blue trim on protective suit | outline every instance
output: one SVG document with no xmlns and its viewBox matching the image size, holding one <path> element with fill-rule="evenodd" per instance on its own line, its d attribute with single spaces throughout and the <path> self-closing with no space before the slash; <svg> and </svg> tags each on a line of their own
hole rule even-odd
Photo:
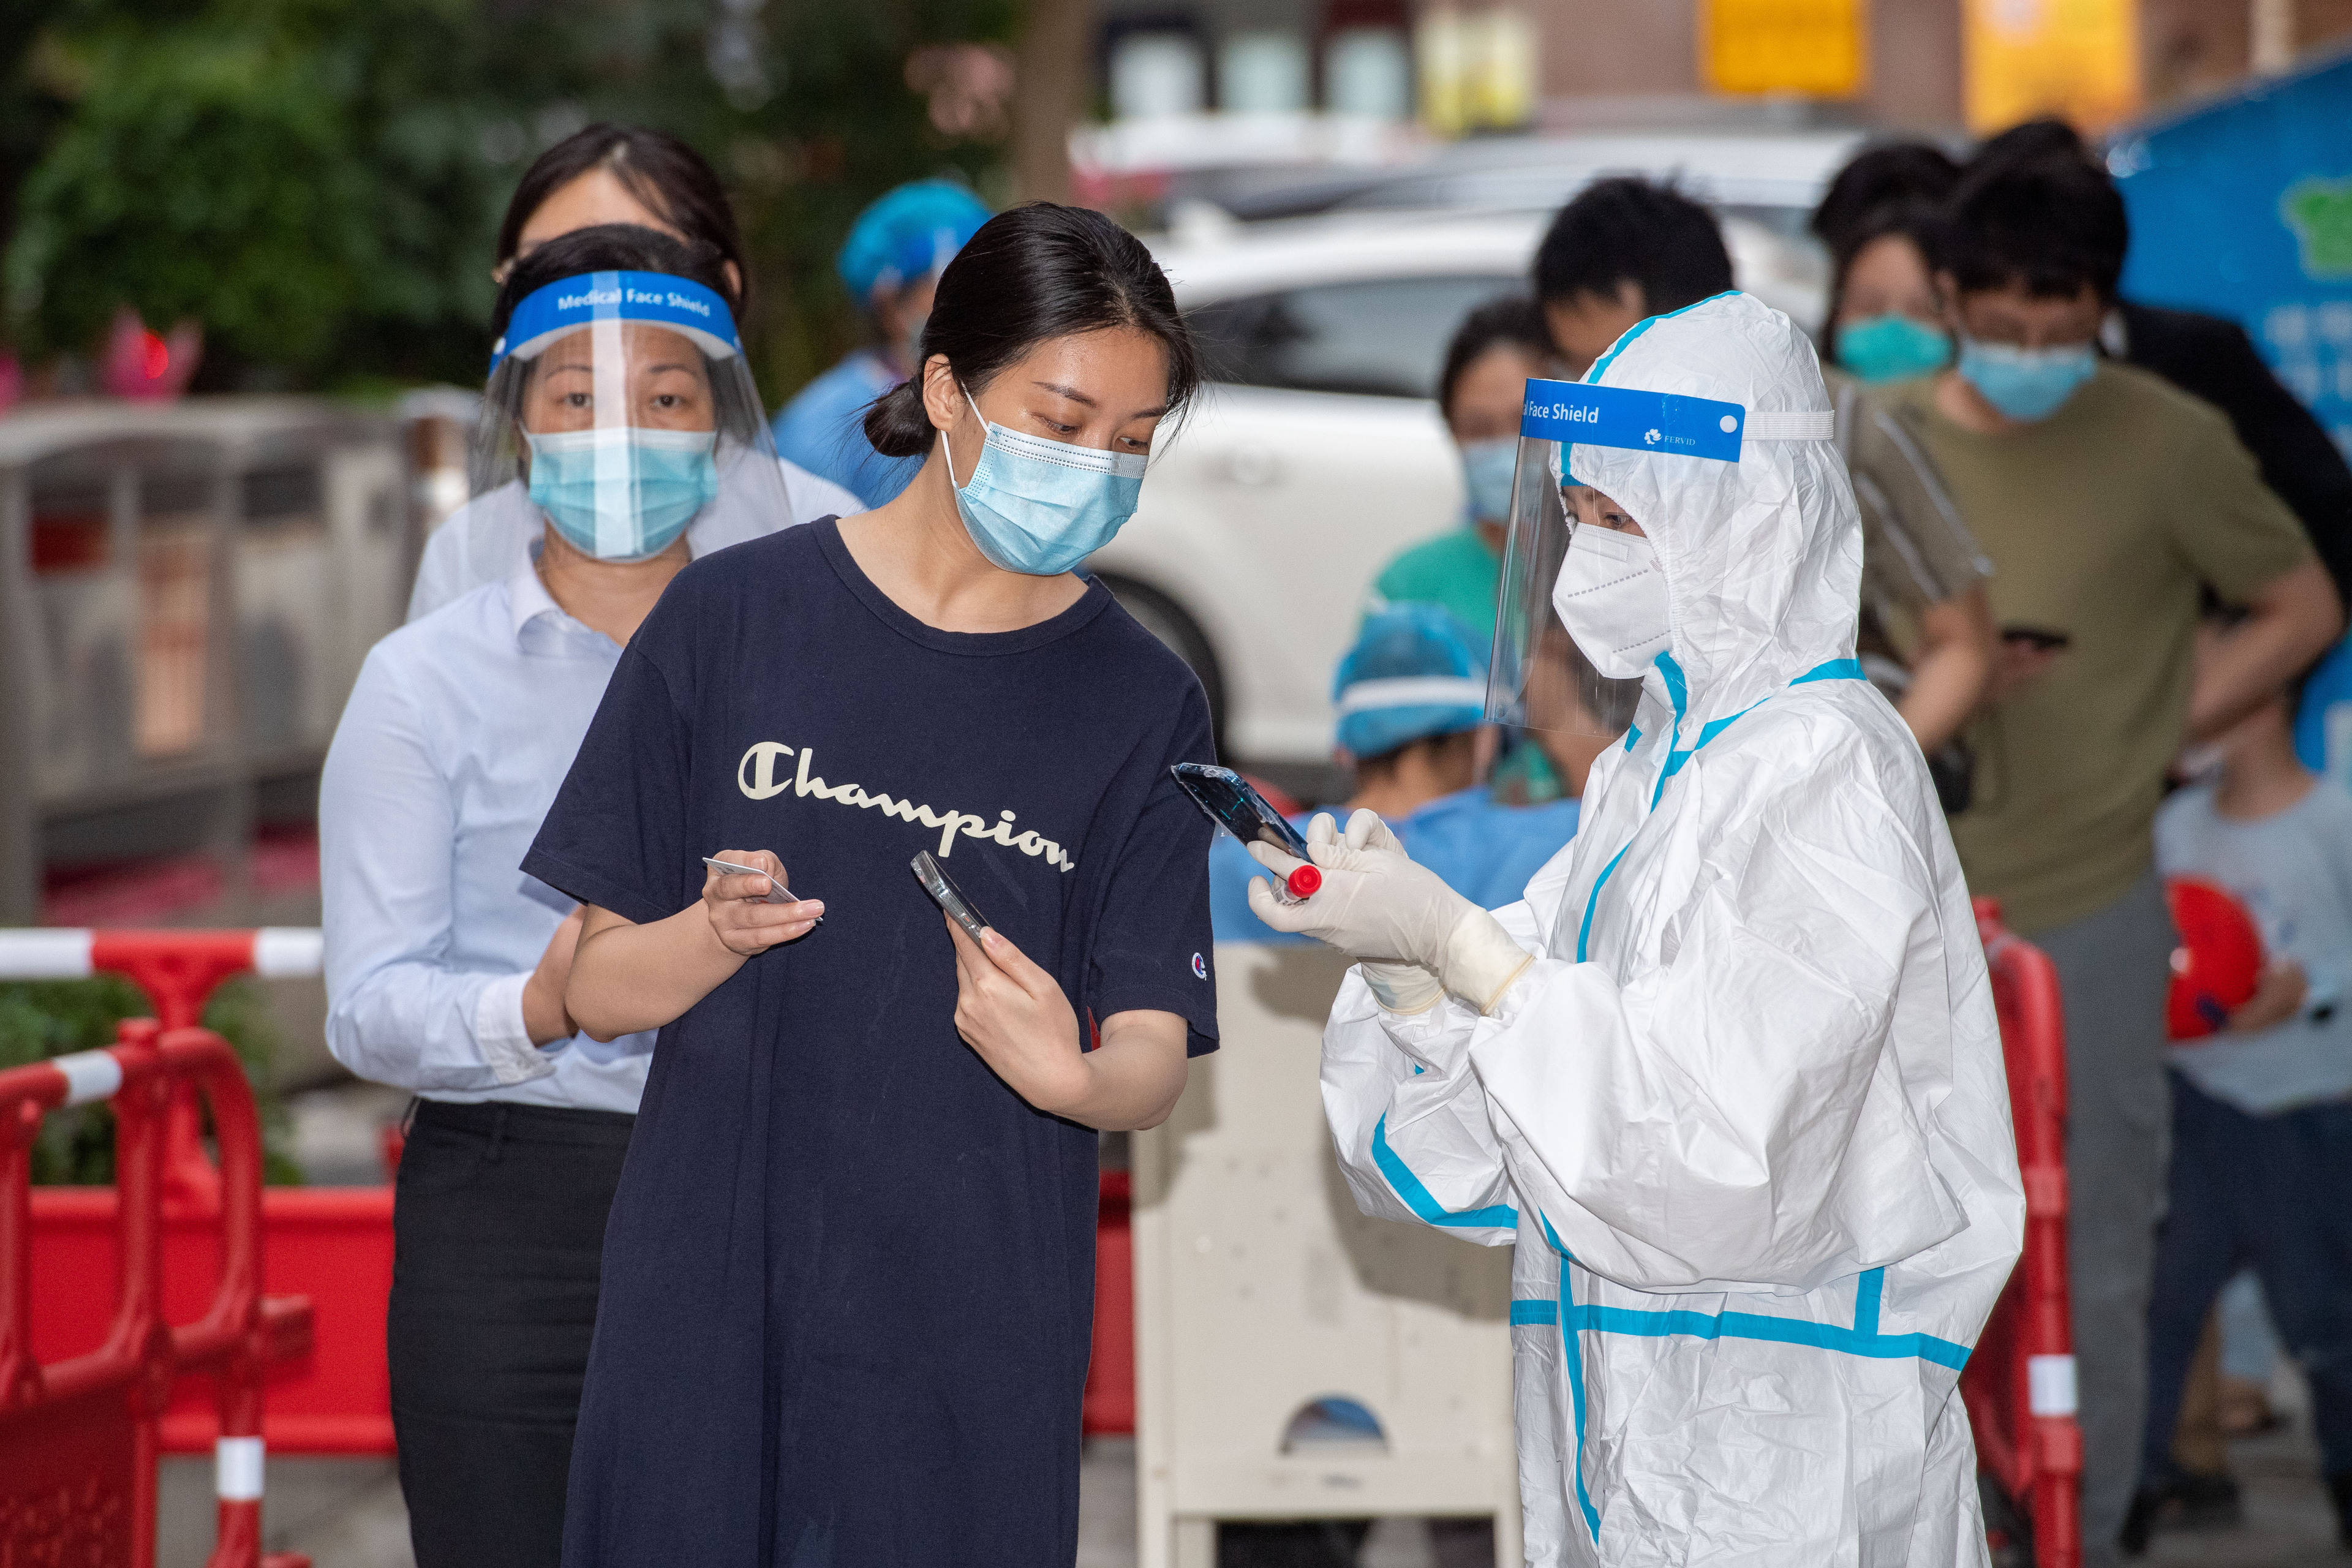
<svg viewBox="0 0 2352 1568">
<path fill-rule="evenodd" d="M 1631 838 L 1611 859 L 1596 879 L 1580 926 L 1576 962 L 1580 963 L 1587 961 L 1589 939 L 1600 891 L 1631 846 Z"/>
<path fill-rule="evenodd" d="M 1447 1211 L 1395 1153 L 1385 1137 L 1385 1112 L 1375 1124 L 1370 1149 L 1377 1166 L 1402 1200 L 1423 1222 L 1441 1227 L 1494 1227 L 1517 1228 L 1518 1213 L 1507 1205 L 1496 1205 L 1469 1211 Z"/>
<path fill-rule="evenodd" d="M 1512 1325 L 1560 1325 L 1570 1380 L 1576 1437 L 1574 1462 L 1579 1504 L 1597 1544 L 1600 1517 L 1590 1499 L 1581 1469 L 1587 1424 L 1580 1345 L 1568 1336 L 1585 1332 L 1615 1333 L 1647 1338 L 1682 1336 L 1708 1341 L 1735 1340 L 1797 1344 L 1876 1360 L 1920 1359 L 1960 1372 L 1970 1355 L 1970 1348 L 1925 1333 L 1885 1335 L 1877 1331 L 1884 1289 L 1884 1266 L 1857 1276 L 1854 1323 L 1850 1327 L 1739 1311 L 1654 1310 L 1577 1305 L 1571 1297 L 1566 1268 L 1572 1260 L 1544 1215 L 1538 1214 L 1547 1239 L 1560 1259 L 1557 1302 L 1539 1299 L 1513 1299 L 1508 1314 Z"/>
<path fill-rule="evenodd" d="M 1669 651 L 1662 650 L 1653 661 L 1661 674 L 1673 710 L 1674 717 L 1669 735 L 1667 766 L 1661 771 L 1654 790 L 1650 809 L 1654 810 L 1661 797 L 1665 783 L 1679 768 L 1675 763 L 1680 726 L 1687 712 L 1687 686 L 1684 674 Z"/>
<path fill-rule="evenodd" d="M 1600 1518 L 1584 1478 L 1582 1464 L 1587 1405 L 1580 1344 L 1568 1340 L 1563 1331 L 1563 1360 L 1567 1363 L 1571 1387 L 1573 1416 L 1577 1437 L 1572 1467 L 1578 1504 L 1597 1546 Z M 1556 1321 L 1563 1326 L 1573 1321 L 1578 1310 L 1572 1300 L 1567 1268 L 1571 1258 L 1559 1242 L 1547 1217 L 1538 1211 L 1538 1217 L 1547 1239 L 1560 1260 L 1558 1265 Z"/>
</svg>

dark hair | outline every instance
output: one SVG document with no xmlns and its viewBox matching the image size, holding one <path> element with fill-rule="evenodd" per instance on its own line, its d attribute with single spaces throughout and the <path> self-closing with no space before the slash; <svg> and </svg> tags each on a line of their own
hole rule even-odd
<svg viewBox="0 0 2352 1568">
<path fill-rule="evenodd" d="M 1961 168 L 1941 149 L 1925 142 L 1897 142 L 1870 147 L 1849 162 L 1835 176 L 1811 217 L 1810 227 L 1832 253 L 1832 281 L 1824 320 L 1825 332 L 1839 315 L 1849 269 L 1862 252 L 1879 239 L 1895 235 L 1912 241 L 1931 268 L 1937 263 L 1943 206 L 1961 179 Z"/>
<path fill-rule="evenodd" d="M 2088 284 L 2103 300 L 2114 299 L 2128 244 L 2128 221 L 2122 198 L 2105 172 L 2077 153 L 2046 153 L 1972 163 L 1951 200 L 1937 258 L 1964 293 L 2021 285 L 2032 296 L 2066 299 Z"/>
<path fill-rule="evenodd" d="M 1494 299 L 1474 309 L 1460 324 L 1447 347 L 1437 387 L 1441 414 L 1450 416 L 1456 386 L 1471 364 L 1496 345 L 1522 347 L 1539 359 L 1549 355 L 1554 350 L 1538 307 L 1529 296 L 1513 295 Z"/>
<path fill-rule="evenodd" d="M 1145 246 L 1110 219 L 1090 209 L 1038 202 L 1012 208 L 984 223 L 942 270 L 922 336 L 914 377 L 875 400 L 864 416 L 864 431 L 877 452 L 893 458 L 923 456 L 937 437 L 923 403 L 923 366 L 934 355 L 944 355 L 959 381 L 974 395 L 1038 344 L 1058 338 L 1114 328 L 1129 328 L 1158 338 L 1168 356 L 1168 409 L 1176 413 L 1192 397 L 1202 375 L 1199 354 L 1164 274 Z"/>
<path fill-rule="evenodd" d="M 1628 175 L 1597 180 L 1567 204 L 1554 218 L 1537 252 L 1532 270 L 1537 298 L 1548 303 L 1585 292 L 1612 300 L 1624 280 L 1641 285 L 1646 312 L 1662 315 L 1734 288 L 1732 264 L 1715 218 L 1706 207 L 1676 189 Z"/>
<path fill-rule="evenodd" d="M 498 235 L 496 260 L 501 266 L 516 258 L 521 231 L 531 216 L 555 191 L 597 168 L 606 168 L 637 201 L 692 242 L 709 246 L 735 268 L 741 284 L 731 285 L 722 274 L 713 286 L 728 301 L 740 324 L 751 305 L 751 275 L 736 217 L 712 165 L 684 142 L 660 131 L 601 122 L 585 127 L 548 148 L 527 168 L 509 202 Z"/>
<path fill-rule="evenodd" d="M 2096 155 L 2076 130 L 2062 119 L 2046 116 L 2021 122 L 1981 142 L 1969 160 L 1968 174 L 1974 175 L 1990 169 L 2032 163 L 2049 157 L 2072 157 L 2096 167 Z"/>
<path fill-rule="evenodd" d="M 1478 729 L 1473 727 L 1418 736 L 1375 756 L 1355 759 L 1354 771 L 1359 784 L 1393 773 L 1401 765 L 1406 753 L 1417 748 L 1426 748 L 1441 764 L 1450 754 L 1458 757 L 1465 752 L 1475 753 Z"/>
<path fill-rule="evenodd" d="M 1923 141 L 1882 142 L 1867 148 L 1847 163 L 1833 178 L 1809 220 L 1811 232 L 1834 254 L 1848 254 L 1868 241 L 1856 238 L 1856 231 L 1886 209 L 1901 206 L 1934 208 L 1948 200 L 1961 178 L 1961 168 L 1943 149 Z"/>
</svg>

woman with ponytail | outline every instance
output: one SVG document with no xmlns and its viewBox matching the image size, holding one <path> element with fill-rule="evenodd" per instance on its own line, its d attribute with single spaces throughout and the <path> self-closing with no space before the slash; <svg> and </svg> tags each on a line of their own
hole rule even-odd
<svg viewBox="0 0 2352 1568">
<path fill-rule="evenodd" d="M 1204 820 L 1169 777 L 1172 763 L 1212 760 L 1207 705 L 1192 675 L 1076 567 L 1133 513 L 1155 437 L 1195 390 L 1199 364 L 1166 279 L 1141 244 L 1097 213 L 1038 204 L 992 218 L 941 273 L 916 377 L 875 403 L 865 426 L 877 451 L 922 459 L 909 488 L 874 512 L 783 531 L 686 566 L 630 644 L 524 869 L 590 905 L 565 1000 L 592 1037 L 658 1028 L 650 1078 L 605 1236 L 604 1288 L 573 1460 L 564 1562 L 576 1568 L 677 1561 L 703 1566 L 1071 1563 L 1076 1551 L 1079 1407 L 1089 1350 L 1098 1130 L 1157 1125 L 1215 1037 Z M 928 852 L 985 922 L 977 941 L 936 909 L 908 863 Z"/>
</svg>

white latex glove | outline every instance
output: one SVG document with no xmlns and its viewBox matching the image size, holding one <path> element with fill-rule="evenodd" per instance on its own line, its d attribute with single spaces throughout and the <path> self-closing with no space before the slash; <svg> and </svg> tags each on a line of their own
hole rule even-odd
<svg viewBox="0 0 2352 1568">
<path fill-rule="evenodd" d="M 1373 812 L 1358 811 L 1343 841 L 1334 833 L 1328 816 L 1318 816 L 1308 831 L 1309 852 L 1324 877 L 1318 892 L 1297 904 L 1278 901 L 1270 884 L 1254 879 L 1247 892 L 1253 912 L 1273 929 L 1310 935 L 1362 960 L 1393 967 L 1416 966 L 1484 1013 L 1491 1010 L 1531 959 L 1490 915 L 1412 860 Z M 1253 842 L 1250 854 L 1276 875 L 1286 877 L 1299 862 L 1271 846 Z M 1417 986 L 1390 1011 L 1420 1011 L 1434 1002 Z"/>
<path fill-rule="evenodd" d="M 1358 966 L 1377 1003 L 1387 1013 L 1402 1016 L 1419 1015 L 1434 1006 L 1444 996 L 1444 987 L 1431 972 L 1413 963 L 1390 962 L 1358 956 Z M 1344 841 L 1350 848 L 1377 847 L 1402 851 L 1402 846 L 1382 818 L 1370 810 L 1360 810 L 1350 818 L 1343 841 L 1329 813 L 1318 813 L 1312 818 L 1305 834 L 1310 846 Z"/>
</svg>

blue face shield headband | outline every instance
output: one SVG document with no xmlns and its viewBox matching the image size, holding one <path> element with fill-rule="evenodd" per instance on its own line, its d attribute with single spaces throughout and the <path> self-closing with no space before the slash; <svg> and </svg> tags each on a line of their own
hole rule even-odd
<svg viewBox="0 0 2352 1568">
<path fill-rule="evenodd" d="M 544 286 L 519 301 L 493 350 L 492 373 L 509 357 L 531 360 L 562 334 L 596 321 L 636 321 L 664 326 L 688 336 L 711 359 L 727 360 L 740 352 L 732 313 L 719 295 L 695 280 L 666 274 L 631 271 L 609 271 L 579 275 Z"/>
<path fill-rule="evenodd" d="M 660 374 L 658 365 L 629 363 L 635 350 L 621 330 L 625 322 L 657 326 L 686 340 L 701 357 L 704 414 L 715 418 L 720 375 L 743 374 L 732 314 L 718 294 L 692 279 L 645 272 L 600 272 L 566 279 L 535 290 L 517 305 L 493 354 L 492 386 L 498 388 L 504 365 L 517 402 L 526 401 L 529 378 L 514 374 L 533 366 L 557 342 L 584 331 L 593 335 L 587 365 L 573 363 L 562 389 L 567 397 L 584 393 L 593 424 L 584 428 L 520 432 L 530 452 L 528 493 L 554 530 L 575 547 L 603 561 L 640 561 L 666 550 L 718 494 L 717 430 L 641 426 L 631 416 L 642 399 L 633 382 Z"/>
</svg>

